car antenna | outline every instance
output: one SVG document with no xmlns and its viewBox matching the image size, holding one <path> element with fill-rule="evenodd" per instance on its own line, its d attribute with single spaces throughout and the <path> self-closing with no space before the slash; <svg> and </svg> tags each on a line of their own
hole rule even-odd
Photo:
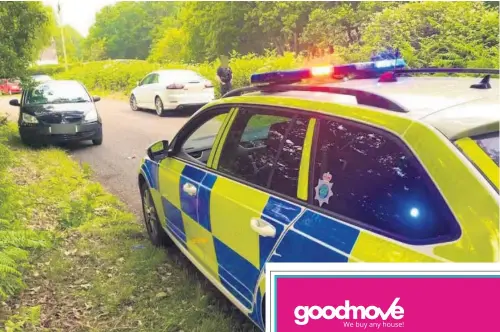
<svg viewBox="0 0 500 332">
<path fill-rule="evenodd" d="M 471 88 L 476 89 L 491 89 L 491 85 L 489 81 L 490 81 L 491 75 L 487 74 L 480 82 L 481 83 L 473 84 L 469 87 Z"/>
</svg>

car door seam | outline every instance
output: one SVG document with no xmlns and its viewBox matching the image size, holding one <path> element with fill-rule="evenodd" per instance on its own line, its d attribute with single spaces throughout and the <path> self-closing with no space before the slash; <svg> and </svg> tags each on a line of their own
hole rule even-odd
<svg viewBox="0 0 500 332">
<path fill-rule="evenodd" d="M 355 260 L 359 262 L 360 260 L 353 256 L 351 254 L 341 250 L 333 246 L 322 241 L 295 228 L 293 228 L 293 231 L 302 236 L 310 240 L 311 241 L 315 242 L 322 246 L 327 248 L 351 259 Z M 357 234 L 359 235 L 361 232 Z"/>
<path fill-rule="evenodd" d="M 216 142 L 215 149 L 213 148 L 211 152 L 208 159 L 209 161 L 206 166 L 211 169 L 214 163 L 214 160 L 218 150 L 221 144 L 222 137 L 228 126 L 230 122 L 230 119 L 232 115 L 232 112 L 237 108 L 233 107 L 231 108 L 230 108 L 225 119 L 224 118 L 224 122 L 222 125 L 220 131 L 220 137 L 219 135 L 219 131 L 216 135 Z M 210 155 L 212 155 L 212 151 L 213 151 L 213 156 L 210 160 Z"/>
<path fill-rule="evenodd" d="M 302 216 L 306 211 L 307 209 L 301 206 L 300 205 L 301 211 L 287 226 L 285 226 L 281 234 L 278 239 L 277 239 L 275 244 L 271 250 L 264 263 L 259 274 L 256 285 L 254 289 L 253 299 L 252 304 L 256 302 L 257 298 L 257 293 L 259 289 L 260 282 L 263 276 L 265 277 L 265 267 L 264 269 L 265 264 L 269 261 L 274 254 L 286 234 L 293 226 Z M 260 246 L 259 248 L 259 254 L 260 252 Z"/>
<path fill-rule="evenodd" d="M 198 189 L 196 193 L 196 210 L 197 222 L 199 223 L 200 218 L 199 209 L 199 191 L 203 185 L 202 184 L 206 177 L 207 177 L 208 173 L 206 171 L 204 175 L 204 176 L 198 184 Z"/>
<path fill-rule="evenodd" d="M 240 285 L 247 290 L 248 290 L 249 293 L 252 293 L 252 290 L 247 287 L 247 286 L 240 282 L 238 278 L 232 274 L 226 269 L 221 265 L 218 262 L 218 266 L 223 270 L 229 275 L 235 279 L 233 280 L 237 280 Z M 228 280 L 219 275 L 219 277 L 223 279 L 231 285 Z M 244 295 L 240 293 L 243 297 Z M 253 298 L 253 293 L 252 296 Z"/>
</svg>

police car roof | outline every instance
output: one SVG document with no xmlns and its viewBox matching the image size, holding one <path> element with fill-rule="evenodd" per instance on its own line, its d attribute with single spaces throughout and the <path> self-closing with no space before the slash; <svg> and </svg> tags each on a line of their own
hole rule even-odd
<svg viewBox="0 0 500 332">
<path fill-rule="evenodd" d="M 320 84 L 324 86 L 333 86 L 361 90 L 379 95 L 395 102 L 405 108 L 408 112 L 398 114 L 423 121 L 433 126 L 451 139 L 494 131 L 498 131 L 500 119 L 499 104 L 499 84 L 498 79 L 490 79 L 491 89 L 476 89 L 469 87 L 480 82 L 481 78 L 461 77 L 428 77 L 398 77 L 397 82 L 378 83 L 378 79 L 364 79 L 341 82 Z M 311 100 L 353 104 L 357 104 L 355 97 L 334 94 L 322 92 L 296 91 L 271 93 L 274 96 L 286 96 Z"/>
</svg>

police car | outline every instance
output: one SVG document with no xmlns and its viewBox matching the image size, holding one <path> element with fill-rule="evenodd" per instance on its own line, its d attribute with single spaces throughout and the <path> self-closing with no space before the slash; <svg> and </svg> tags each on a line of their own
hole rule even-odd
<svg viewBox="0 0 500 332">
<path fill-rule="evenodd" d="M 146 228 L 153 243 L 157 245 L 176 245 L 210 281 L 259 327 L 264 330 L 265 277 L 264 266 L 266 262 L 499 262 L 499 106 L 498 80 L 490 77 L 500 71 L 483 69 L 408 69 L 402 59 L 373 62 L 257 74 L 251 77 L 252 86 L 232 91 L 220 99 L 206 105 L 193 115 L 171 142 L 159 141 L 149 148 L 140 168 L 138 182 L 142 196 Z M 481 73 L 481 78 L 421 74 L 441 73 Z M 314 77 L 328 77 L 331 82 L 313 83 Z"/>
</svg>

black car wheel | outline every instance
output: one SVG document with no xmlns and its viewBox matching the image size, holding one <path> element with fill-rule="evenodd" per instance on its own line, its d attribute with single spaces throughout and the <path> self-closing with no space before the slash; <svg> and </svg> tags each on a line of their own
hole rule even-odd
<svg viewBox="0 0 500 332">
<path fill-rule="evenodd" d="M 156 211 L 150 191 L 146 183 L 143 183 L 141 187 L 141 194 L 143 210 L 144 220 L 147 232 L 150 239 L 152 243 L 156 246 L 170 246 L 172 243 L 168 236 L 161 225 Z"/>
<path fill-rule="evenodd" d="M 160 97 L 156 97 L 155 100 L 155 109 L 158 116 L 163 116 L 165 114 L 164 107 L 163 103 Z"/>
<path fill-rule="evenodd" d="M 130 106 L 133 111 L 138 111 L 139 109 L 139 107 L 137 105 L 137 101 L 135 95 L 132 94 L 130 98 Z"/>
<path fill-rule="evenodd" d="M 33 145 L 32 144 L 32 141 L 21 135 L 20 137 L 23 144 L 29 146 Z"/>
<path fill-rule="evenodd" d="M 29 146 L 27 147 L 37 148 L 41 147 L 43 144 L 32 139 L 33 138 L 28 138 L 22 135 L 20 135 L 21 141 L 24 145 Z"/>
<path fill-rule="evenodd" d="M 94 145 L 101 145 L 103 141 L 103 138 L 101 137 L 97 139 L 93 139 L 92 142 Z"/>
<path fill-rule="evenodd" d="M 102 125 L 101 125 L 98 130 L 94 137 L 92 139 L 92 143 L 95 145 L 101 145 L 103 141 L 103 136 Z"/>
</svg>

